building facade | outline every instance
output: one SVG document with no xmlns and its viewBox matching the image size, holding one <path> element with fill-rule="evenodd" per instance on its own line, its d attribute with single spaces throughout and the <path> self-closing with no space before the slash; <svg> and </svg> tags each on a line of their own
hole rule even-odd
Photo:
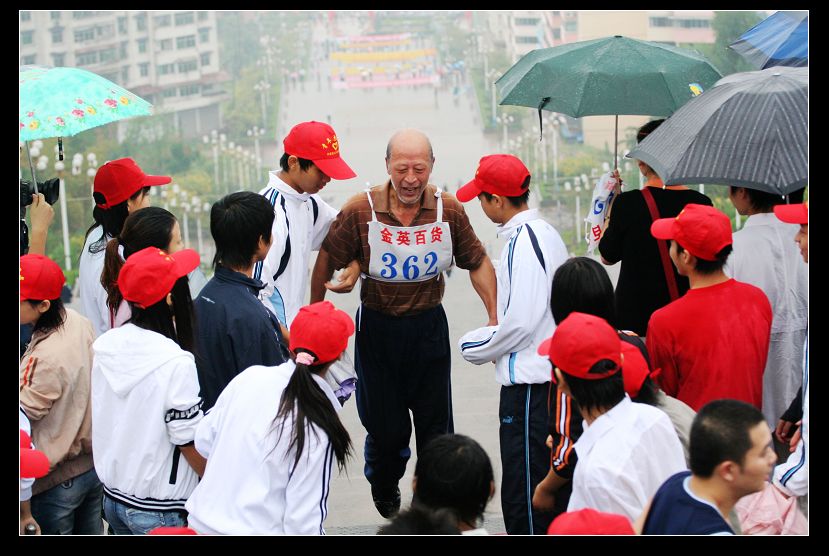
<svg viewBox="0 0 829 556">
<path fill-rule="evenodd" d="M 219 45 L 215 11 L 106 11 L 32 10 L 19 12 L 20 51 L 20 65 L 33 65 L 77 67 L 96 73 L 122 86 L 153 104 L 156 114 L 168 114 L 177 130 L 185 137 L 194 137 L 221 126 L 219 103 L 227 98 L 223 86 L 230 78 L 219 66 Z M 119 126 L 119 136 L 123 136 L 123 128 Z"/>
</svg>

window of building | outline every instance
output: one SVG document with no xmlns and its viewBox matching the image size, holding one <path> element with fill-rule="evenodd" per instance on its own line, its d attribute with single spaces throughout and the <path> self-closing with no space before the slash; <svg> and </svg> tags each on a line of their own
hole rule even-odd
<svg viewBox="0 0 829 556">
<path fill-rule="evenodd" d="M 29 11 L 21 11 L 20 14 L 20 21 L 30 21 L 31 19 L 31 12 Z"/>
<path fill-rule="evenodd" d="M 61 12 L 59 11 L 52 11 L 51 10 L 50 15 L 51 20 L 56 21 L 60 20 L 61 16 Z"/>
<path fill-rule="evenodd" d="M 166 98 L 175 97 L 177 96 L 177 89 L 175 88 L 170 88 L 162 90 L 161 95 L 162 98 Z"/>
<path fill-rule="evenodd" d="M 75 19 L 82 19 L 94 16 L 96 12 L 90 11 L 73 11 L 71 16 Z"/>
<path fill-rule="evenodd" d="M 145 62 L 146 63 L 139 63 L 138 65 L 139 69 L 139 73 L 141 77 L 147 77 L 149 74 L 149 63 Z"/>
<path fill-rule="evenodd" d="M 175 14 L 175 25 L 179 26 L 181 25 L 185 25 L 194 23 L 194 13 L 191 11 L 187 12 L 181 12 Z"/>
<path fill-rule="evenodd" d="M 52 53 L 51 55 L 53 63 L 53 66 L 58 67 L 63 67 L 65 64 L 65 53 Z"/>
<path fill-rule="evenodd" d="M 95 40 L 95 32 L 94 28 L 87 28 L 89 29 L 76 30 L 74 33 L 74 38 L 76 43 L 80 43 Z"/>
<path fill-rule="evenodd" d="M 186 73 L 192 71 L 198 70 L 198 64 L 196 60 L 187 60 L 189 61 L 179 62 L 178 65 L 178 73 Z"/>
<path fill-rule="evenodd" d="M 141 13 L 135 16 L 134 15 L 137 30 L 142 31 L 147 30 L 147 18 L 146 13 Z"/>
<path fill-rule="evenodd" d="M 168 13 L 164 15 L 154 16 L 154 22 L 156 27 L 165 27 L 171 25 L 171 17 Z"/>
<path fill-rule="evenodd" d="M 21 44 L 26 45 L 32 44 L 33 42 L 33 35 L 34 31 L 30 30 L 26 30 L 28 31 L 21 31 L 20 35 L 21 37 Z"/>
<path fill-rule="evenodd" d="M 172 39 L 164 39 L 159 42 L 159 44 L 160 50 L 163 51 L 172 50 Z"/>
<path fill-rule="evenodd" d="M 125 34 L 128 33 L 127 18 L 126 16 L 119 16 L 117 19 L 118 32 L 121 34 Z"/>
<path fill-rule="evenodd" d="M 179 88 L 179 96 L 190 96 L 198 94 L 200 89 L 198 84 L 189 85 L 185 86 Z"/>
<path fill-rule="evenodd" d="M 577 31 L 577 21 L 571 21 L 573 20 L 569 21 L 565 21 L 564 24 L 564 29 L 565 33 L 573 33 Z"/>
<path fill-rule="evenodd" d="M 210 59 L 211 55 L 210 51 L 205 53 L 200 54 L 200 65 L 203 66 L 209 66 L 210 64 Z"/>
<path fill-rule="evenodd" d="M 198 21 L 205 21 L 207 20 L 209 16 L 207 11 L 198 11 L 197 13 Z"/>
<path fill-rule="evenodd" d="M 650 26 L 655 27 L 673 27 L 673 22 L 671 18 L 665 17 L 650 17 Z"/>
<path fill-rule="evenodd" d="M 21 57 L 21 65 L 35 65 L 36 63 L 36 56 L 37 55 L 33 54 L 32 55 L 28 55 Z"/>
<path fill-rule="evenodd" d="M 515 18 L 515 24 L 523 26 L 536 26 L 539 22 L 539 18 Z"/>
<path fill-rule="evenodd" d="M 196 43 L 196 39 L 195 35 L 187 35 L 185 36 L 177 37 L 176 41 L 176 45 L 177 49 L 183 49 L 188 48 L 195 47 Z"/>
<path fill-rule="evenodd" d="M 52 42 L 54 44 L 59 44 L 63 42 L 63 27 L 54 27 L 50 29 Z"/>
<path fill-rule="evenodd" d="M 169 74 L 174 73 L 175 69 L 175 64 L 162 64 L 157 67 L 157 71 L 159 75 L 165 75 Z"/>
<path fill-rule="evenodd" d="M 199 42 L 204 43 L 209 41 L 210 28 L 201 28 L 198 30 L 199 38 Z"/>
<path fill-rule="evenodd" d="M 537 37 L 532 36 L 516 36 L 515 39 L 517 44 L 536 44 L 539 42 Z"/>
<path fill-rule="evenodd" d="M 101 50 L 99 54 L 99 59 L 101 63 L 110 63 L 116 61 L 116 49 L 114 47 L 102 50 Z"/>
<path fill-rule="evenodd" d="M 137 39 L 138 52 L 141 53 L 146 53 L 147 49 L 147 41 L 146 37 L 141 39 Z"/>
<path fill-rule="evenodd" d="M 555 28 L 552 30 L 553 38 L 556 40 L 560 40 L 561 36 L 561 29 L 559 28 Z"/>
<path fill-rule="evenodd" d="M 678 27 L 685 28 L 708 28 L 710 25 L 710 21 L 702 19 L 680 19 L 676 21 Z"/>
<path fill-rule="evenodd" d="M 128 66 L 122 66 L 121 75 L 121 83 L 124 84 L 128 83 L 129 79 L 129 71 L 130 67 Z"/>
<path fill-rule="evenodd" d="M 98 62 L 98 51 L 90 51 L 92 52 L 78 53 L 75 57 L 75 61 L 77 66 L 85 66 L 94 64 Z"/>
<path fill-rule="evenodd" d="M 128 54 L 127 55 L 128 49 L 128 41 L 123 41 L 120 43 L 119 52 L 119 56 L 122 60 L 123 59 L 127 58 Z"/>
</svg>

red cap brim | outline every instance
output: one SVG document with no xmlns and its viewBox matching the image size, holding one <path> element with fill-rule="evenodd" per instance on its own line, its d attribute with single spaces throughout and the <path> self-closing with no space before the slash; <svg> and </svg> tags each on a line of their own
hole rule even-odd
<svg viewBox="0 0 829 556">
<path fill-rule="evenodd" d="M 144 186 L 156 186 L 168 184 L 172 181 L 172 178 L 168 176 L 145 175 L 144 180 Z"/>
<path fill-rule="evenodd" d="M 539 346 L 537 352 L 540 355 L 548 359 L 550 354 L 550 349 L 552 341 L 552 336 L 542 342 Z"/>
<path fill-rule="evenodd" d="M 457 190 L 456 194 L 456 198 L 461 202 L 467 202 L 473 199 L 478 197 L 482 191 L 477 185 L 474 179 Z"/>
<path fill-rule="evenodd" d="M 676 218 L 662 218 L 664 219 L 659 219 L 653 222 L 651 228 L 651 232 L 652 236 L 658 239 L 668 240 L 673 239 L 673 225 Z"/>
<path fill-rule="evenodd" d="M 774 212 L 778 219 L 786 223 L 801 224 L 808 224 L 808 210 L 807 205 L 803 203 L 798 204 L 782 205 L 774 205 Z"/>
<path fill-rule="evenodd" d="M 187 275 L 200 264 L 200 256 L 194 249 L 185 249 L 176 252 L 171 255 L 175 260 L 176 268 L 180 277 Z"/>
<path fill-rule="evenodd" d="M 333 179 L 340 180 L 350 179 L 356 177 L 356 173 L 348 166 L 342 158 L 338 156 L 338 157 L 317 160 L 313 160 L 314 163 L 320 170 Z"/>
</svg>

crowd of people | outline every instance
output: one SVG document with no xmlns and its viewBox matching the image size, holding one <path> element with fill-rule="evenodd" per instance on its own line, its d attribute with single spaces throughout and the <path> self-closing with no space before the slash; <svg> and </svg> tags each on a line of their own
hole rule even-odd
<svg viewBox="0 0 829 556">
<path fill-rule="evenodd" d="M 616 290 L 598 261 L 570 256 L 557 230 L 529 205 L 530 172 L 518 157 L 502 154 L 484 155 L 470 181 L 453 195 L 429 183 L 435 159 L 428 136 L 409 128 L 390 137 L 384 154 L 389 180 L 351 197 L 337 210 L 318 196 L 329 181 L 354 178 L 332 126 L 311 120 L 294 126 L 283 140 L 284 152 L 261 192 L 234 192 L 212 204 L 209 227 L 216 246 L 213 276 L 203 285 L 198 252 L 184 248 L 176 216 L 150 204 L 149 188 L 170 183 L 171 177 L 148 175 L 129 157 L 105 163 L 94 176 L 94 216 L 80 258 L 80 312 L 64 306 L 59 295 L 66 280 L 59 266 L 44 255 L 45 238 L 20 257 L 20 324 L 34 327 L 19 368 L 21 430 L 32 434 L 20 450 L 42 450 L 49 470 L 21 471 L 20 534 L 103 534 L 142 534 L 165 530 L 203 534 L 324 534 L 332 475 L 353 457 L 352 435 L 338 416 L 342 406 L 330 373 L 355 335 L 356 407 L 365 432 L 364 472 L 377 513 L 390 520 L 380 534 L 486 534 L 482 517 L 497 488 L 490 457 L 474 439 L 454 432 L 451 378 L 453 349 L 443 302 L 447 270 L 464 268 L 487 313 L 487 325 L 462 334 L 455 354 L 476 365 L 493 365 L 499 386 L 500 500 L 507 534 L 739 534 L 739 499 L 769 490 L 788 500 L 808 494 L 808 209 L 801 190 L 788 199 L 743 188 L 730 188 L 731 202 L 749 221 L 733 235 L 730 220 L 703 195 L 684 186 L 665 186 L 651 167 L 639 161 L 646 186 L 618 195 L 599 247 L 605 264 L 622 263 Z M 490 260 L 463 207 L 475 198 L 506 242 L 497 265 Z M 348 293 L 359 283 L 361 305 L 353 318 L 325 300 L 327 292 Z M 411 506 L 401 511 L 400 481 L 410 460 L 412 431 L 417 449 Z M 40 238 L 52 217 L 41 209 L 34 230 Z M 639 141 L 660 124 L 657 120 L 640 129 Z"/>
</svg>

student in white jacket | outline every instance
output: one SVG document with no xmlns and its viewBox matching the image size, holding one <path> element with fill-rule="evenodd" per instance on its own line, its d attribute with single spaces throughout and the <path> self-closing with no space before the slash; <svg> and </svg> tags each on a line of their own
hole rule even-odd
<svg viewBox="0 0 829 556">
<path fill-rule="evenodd" d="M 197 484 L 204 467 L 204 460 L 192 446 L 196 428 L 203 415 L 193 348 L 193 316 L 187 276 L 199 263 L 199 254 L 192 250 L 182 250 L 173 255 L 154 247 L 148 247 L 131 255 L 118 274 L 118 285 L 131 310 L 130 321 L 101 335 L 93 344 L 94 356 L 92 374 L 92 422 L 95 470 L 104 486 L 104 514 L 114 534 L 146 534 L 158 527 L 178 527 L 186 525 L 185 502 Z"/>
<path fill-rule="evenodd" d="M 497 292 L 498 324 L 470 331 L 458 340 L 462 355 L 466 360 L 479 365 L 495 361 L 496 379 L 502 386 L 500 396 L 500 446 L 502 466 L 501 500 L 506 528 L 509 534 L 545 534 L 553 514 L 532 509 L 531 498 L 535 487 L 546 475 L 550 460 L 550 450 L 545 444 L 548 433 L 548 400 L 550 381 L 549 363 L 537 353 L 538 345 L 556 329 L 550 306 L 552 278 L 557 268 L 568 259 L 567 249 L 557 231 L 540 217 L 537 210 L 528 208 L 530 173 L 522 162 L 512 155 L 497 154 L 482 157 L 474 180 L 458 190 L 457 197 L 462 203 L 478 198 L 485 213 L 498 227 L 498 235 L 509 238 L 502 252 L 497 274 L 498 285 Z"/>
<path fill-rule="evenodd" d="M 253 366 L 238 374 L 221 393 L 216 403 L 198 426 L 195 447 L 207 460 L 206 473 L 186 504 L 189 515 L 189 526 L 200 534 L 297 534 L 324 535 L 323 523 L 327 515 L 327 502 L 334 458 L 341 470 L 352 450 L 350 437 L 338 416 L 341 405 L 324 378 L 328 369 L 342 354 L 355 328 L 351 318 L 327 301 L 301 307 L 290 329 L 290 348 L 297 358 L 275 367 Z"/>
<path fill-rule="evenodd" d="M 309 121 L 294 126 L 283 141 L 284 153 L 279 162 L 281 170 L 269 172 L 269 183 L 260 192 L 274 206 L 273 240 L 266 259 L 255 265 L 253 276 L 265 284 L 259 295 L 265 306 L 275 314 L 284 327 L 288 328 L 299 310 L 307 301 L 306 289 L 309 279 L 309 262 L 312 251 L 318 251 L 338 211 L 322 200 L 318 194 L 331 179 L 344 180 L 357 176 L 340 156 L 338 139 L 332 127 L 321 122 Z M 355 261 L 347 272 L 348 283 L 334 286 L 335 291 L 348 293 L 359 276 L 359 267 Z"/>
</svg>

